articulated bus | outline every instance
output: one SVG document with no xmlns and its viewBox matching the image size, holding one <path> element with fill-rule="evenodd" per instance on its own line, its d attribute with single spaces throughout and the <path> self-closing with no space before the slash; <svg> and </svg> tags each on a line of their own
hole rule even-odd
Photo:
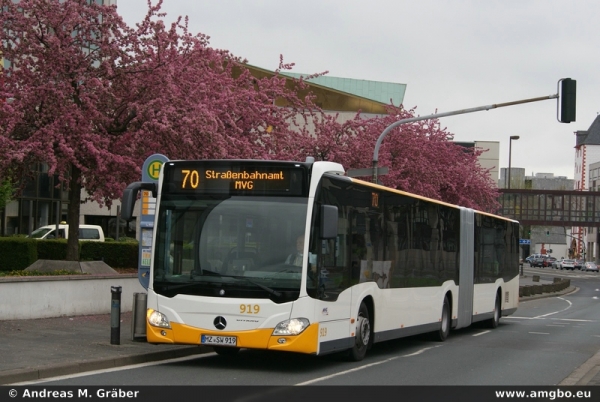
<svg viewBox="0 0 600 402">
<path fill-rule="evenodd" d="M 294 352 L 317 355 L 341 352 L 354 361 L 362 360 L 373 343 L 425 333 L 443 342 L 451 331 L 481 321 L 495 329 L 501 317 L 514 313 L 518 306 L 519 258 L 519 223 L 513 220 L 437 201 L 346 176 L 341 164 L 315 161 L 309 157 L 305 162 L 242 160 L 165 161 L 157 183 L 131 183 L 123 195 L 123 218 L 130 220 L 139 190 L 151 190 L 157 199 L 153 247 L 147 298 L 147 340 L 151 343 L 209 345 L 220 355 L 233 355 L 243 348 Z M 300 244 L 300 265 L 292 264 L 288 257 Z"/>
</svg>

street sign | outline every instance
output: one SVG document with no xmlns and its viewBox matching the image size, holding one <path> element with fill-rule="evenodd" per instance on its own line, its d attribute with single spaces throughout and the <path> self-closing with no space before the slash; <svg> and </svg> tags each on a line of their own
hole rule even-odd
<svg viewBox="0 0 600 402">
<path fill-rule="evenodd" d="M 141 209 L 138 229 L 139 237 L 138 277 L 140 283 L 146 290 L 149 285 L 149 274 L 151 262 L 154 221 L 156 210 L 156 199 L 150 191 L 144 190 L 143 189 L 140 202 Z M 170 160 L 162 154 L 154 154 L 147 158 L 142 167 L 142 182 L 158 182 L 160 170 L 163 164 Z"/>
<path fill-rule="evenodd" d="M 531 244 L 530 239 L 520 239 L 519 242 L 520 245 L 529 245 Z"/>
</svg>

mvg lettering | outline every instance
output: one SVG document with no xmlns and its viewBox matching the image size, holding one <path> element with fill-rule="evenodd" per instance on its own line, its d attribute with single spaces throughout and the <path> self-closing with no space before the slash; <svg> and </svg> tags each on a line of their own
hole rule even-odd
<svg viewBox="0 0 600 402">
<path fill-rule="evenodd" d="M 254 182 L 252 181 L 235 181 L 234 186 L 235 189 L 238 190 L 244 190 L 244 189 L 248 190 L 252 190 L 254 186 Z"/>
</svg>

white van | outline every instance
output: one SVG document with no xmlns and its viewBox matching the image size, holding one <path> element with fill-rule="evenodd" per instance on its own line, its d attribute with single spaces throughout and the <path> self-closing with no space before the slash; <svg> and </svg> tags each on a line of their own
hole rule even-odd
<svg viewBox="0 0 600 402">
<path fill-rule="evenodd" d="M 79 240 L 84 241 L 95 241 L 104 242 L 105 238 L 102 227 L 97 225 L 91 225 L 81 224 L 79 227 Z M 35 230 L 27 237 L 38 239 L 53 239 L 57 238 L 56 233 L 56 225 L 46 225 Z M 69 225 L 62 223 L 58 225 L 58 238 L 68 239 L 68 231 Z"/>
</svg>

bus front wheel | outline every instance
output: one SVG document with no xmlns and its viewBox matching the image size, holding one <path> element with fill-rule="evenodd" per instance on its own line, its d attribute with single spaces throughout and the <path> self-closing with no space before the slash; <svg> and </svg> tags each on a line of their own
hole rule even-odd
<svg viewBox="0 0 600 402">
<path fill-rule="evenodd" d="M 349 358 L 353 361 L 360 361 L 364 359 L 371 340 L 371 322 L 368 309 L 365 303 L 363 301 L 360 306 L 356 323 L 356 329 L 353 347 L 349 350 Z"/>
</svg>

